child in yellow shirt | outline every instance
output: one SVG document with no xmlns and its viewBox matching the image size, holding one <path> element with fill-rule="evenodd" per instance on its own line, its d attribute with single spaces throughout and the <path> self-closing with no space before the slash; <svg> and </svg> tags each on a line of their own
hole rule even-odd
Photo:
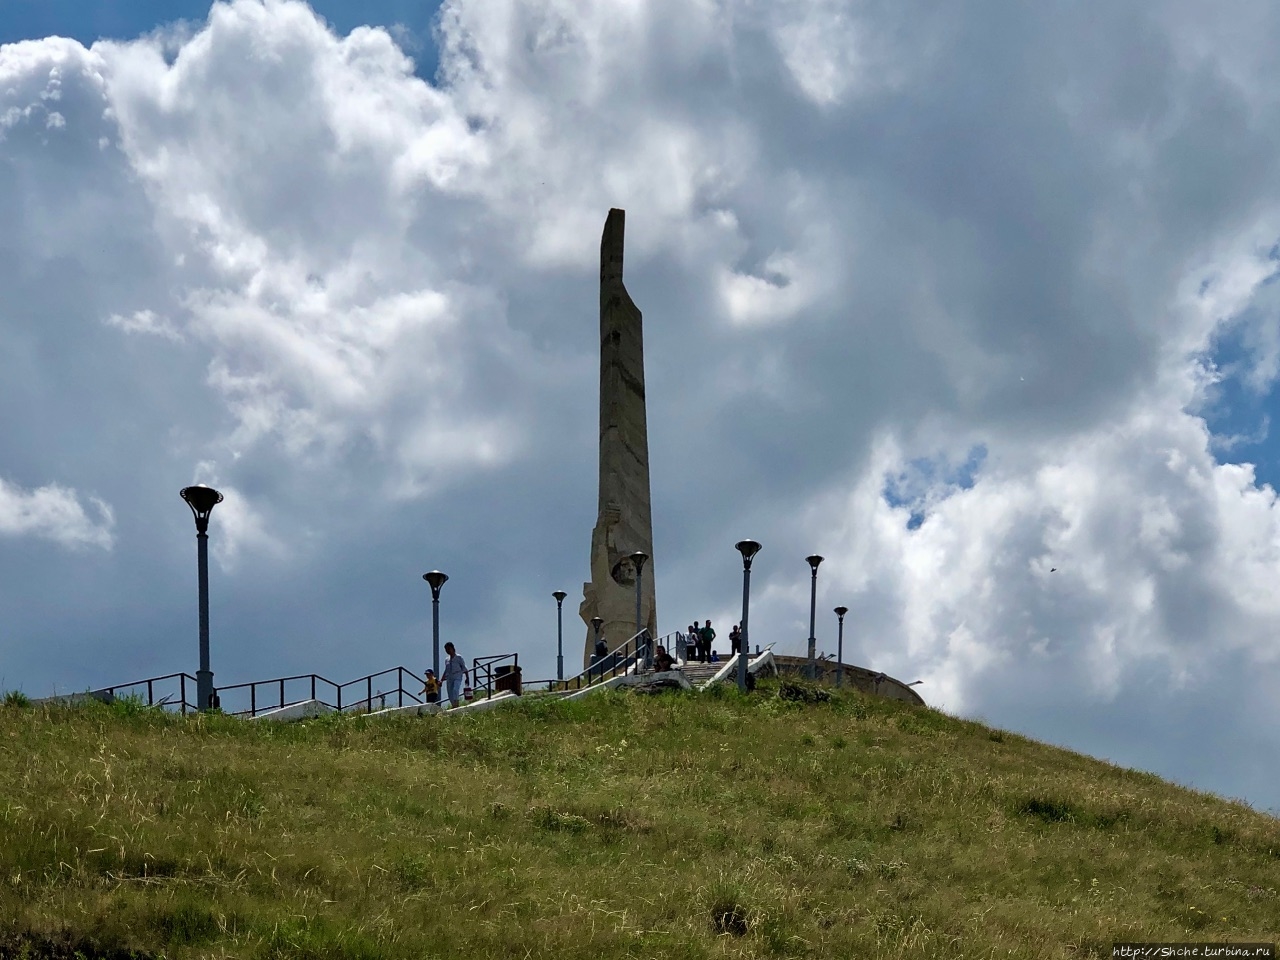
<svg viewBox="0 0 1280 960">
<path fill-rule="evenodd" d="M 440 695 L 440 684 L 432 669 L 427 669 L 425 673 L 424 687 L 422 693 L 424 694 L 426 703 L 438 703 Z"/>
</svg>

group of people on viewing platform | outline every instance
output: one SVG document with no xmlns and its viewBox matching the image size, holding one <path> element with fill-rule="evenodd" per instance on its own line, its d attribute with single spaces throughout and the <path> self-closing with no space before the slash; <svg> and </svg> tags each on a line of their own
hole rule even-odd
<svg viewBox="0 0 1280 960">
<path fill-rule="evenodd" d="M 654 660 L 654 667 L 658 670 L 671 669 L 675 666 L 694 661 L 701 662 L 719 662 L 719 656 L 712 645 L 717 635 L 709 618 L 700 628 L 695 620 L 685 631 L 676 633 L 676 647 L 674 656 L 668 653 L 664 647 L 658 645 Z M 735 624 L 729 633 L 730 655 L 737 655 L 742 649 L 742 636 L 740 625 Z"/>
<path fill-rule="evenodd" d="M 701 663 L 719 663 L 719 655 L 711 646 L 716 637 L 716 631 L 709 620 L 704 622 L 704 626 L 699 627 L 695 619 L 684 634 L 676 633 L 676 662 L 687 663 L 694 659 Z M 736 622 L 728 633 L 728 651 L 733 658 L 742 648 L 742 629 Z"/>
<path fill-rule="evenodd" d="M 692 661 L 705 662 L 719 662 L 719 654 L 711 647 L 717 635 L 709 619 L 704 621 L 704 626 L 699 627 L 696 620 L 689 625 L 686 632 L 677 632 L 675 661 L 683 663 Z M 742 647 L 740 626 L 736 623 L 732 628 L 729 635 L 731 655 L 736 655 Z"/>
<path fill-rule="evenodd" d="M 711 645 L 717 635 L 708 618 L 703 627 L 699 628 L 696 620 L 689 625 L 685 633 L 677 633 L 677 659 L 682 662 L 689 662 L 695 659 L 699 662 L 715 662 L 719 657 L 714 655 Z"/>
</svg>

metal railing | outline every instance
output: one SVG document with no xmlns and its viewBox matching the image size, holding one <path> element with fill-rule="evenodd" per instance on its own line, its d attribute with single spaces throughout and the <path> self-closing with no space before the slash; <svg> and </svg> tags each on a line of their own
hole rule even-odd
<svg viewBox="0 0 1280 960">
<path fill-rule="evenodd" d="M 549 681 L 549 689 L 564 692 L 575 691 L 613 677 L 637 671 L 646 660 L 651 661 L 652 644 L 647 628 L 628 638 L 623 644 L 603 656 L 593 660 L 591 664 L 575 676 L 562 680 Z"/>
<path fill-rule="evenodd" d="M 313 699 L 337 712 L 371 712 L 391 706 L 424 705 L 423 678 L 407 668 L 398 666 L 340 684 L 321 675 L 309 673 L 221 686 L 214 689 L 215 704 L 227 715 L 252 717 Z M 651 668 L 656 647 L 661 644 L 675 657 L 676 631 L 665 636 L 655 644 L 645 628 L 577 674 L 565 680 L 543 680 L 522 682 L 518 652 L 473 658 L 472 665 L 474 695 L 489 698 L 507 688 L 521 693 L 527 687 L 568 693 L 614 677 Z M 146 706 L 186 713 L 199 710 L 195 700 L 196 678 L 181 672 L 96 689 L 84 694 L 55 697 L 47 700 L 69 702 L 87 696 L 108 702 L 130 695 L 145 699 Z"/>
<path fill-rule="evenodd" d="M 227 715 L 251 717 L 313 699 L 339 712 L 372 712 L 390 707 L 425 704 L 423 678 L 402 665 L 343 683 L 337 683 L 319 674 L 309 673 L 221 686 L 214 689 L 215 703 Z M 55 701 L 69 702 L 87 696 L 108 702 L 131 695 L 144 698 L 147 706 L 187 713 L 198 710 L 195 702 L 196 678 L 184 672 L 98 688 L 85 694 L 48 698 Z M 505 689 L 521 690 L 518 653 L 473 658 L 472 667 L 474 695 L 489 698 Z"/>
<path fill-rule="evenodd" d="M 196 677 L 182 672 L 166 675 L 97 689 L 88 692 L 88 696 L 110 703 L 116 699 L 132 696 L 142 697 L 145 690 L 146 706 L 178 711 L 185 715 L 189 710 L 196 711 Z M 54 700 L 75 700 L 78 695 L 50 698 Z"/>
<path fill-rule="evenodd" d="M 614 650 L 594 661 L 578 674 L 566 679 L 548 679 L 526 680 L 523 687 L 528 691 L 573 692 L 614 677 L 652 668 L 654 654 L 658 646 L 662 646 L 675 658 L 677 653 L 676 642 L 679 632 L 668 633 L 656 643 L 649 641 L 647 630 L 633 636 Z"/>
<path fill-rule="evenodd" d="M 522 684 L 517 652 L 492 656 L 472 658 L 472 676 L 473 696 L 478 697 L 483 686 L 485 699 L 491 699 L 495 691 L 510 690 L 516 693 L 521 693 Z"/>
<path fill-rule="evenodd" d="M 215 703 L 225 713 L 237 716 L 251 716 L 313 699 L 340 712 L 359 712 L 409 704 L 422 704 L 423 679 L 409 669 L 399 666 L 340 684 L 317 674 L 303 674 L 218 687 L 214 689 Z M 86 693 L 51 697 L 39 702 L 73 702 L 87 697 L 109 702 L 134 695 L 145 700 L 146 706 L 186 713 L 199 710 L 195 702 L 196 680 L 189 673 L 176 673 L 94 689 Z"/>
<path fill-rule="evenodd" d="M 222 710 L 229 715 L 254 717 L 263 712 L 278 709 L 308 700 L 314 700 L 339 712 L 371 712 L 393 706 L 418 705 L 425 703 L 422 695 L 423 679 L 407 668 L 398 666 L 340 684 L 317 674 L 303 674 L 218 687 L 216 691 Z M 299 684 L 306 695 L 298 695 Z"/>
</svg>

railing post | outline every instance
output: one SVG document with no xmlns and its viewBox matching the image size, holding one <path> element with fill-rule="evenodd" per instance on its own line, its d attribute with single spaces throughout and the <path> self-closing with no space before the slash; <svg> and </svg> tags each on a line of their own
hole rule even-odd
<svg viewBox="0 0 1280 960">
<path fill-rule="evenodd" d="M 397 692 L 397 707 L 403 707 L 403 697 L 404 693 L 403 684 L 403 667 L 397 667 L 397 683 L 398 687 Z"/>
<path fill-rule="evenodd" d="M 282 708 L 285 704 L 285 681 L 282 677 L 279 682 L 279 701 Z"/>
<path fill-rule="evenodd" d="M 153 680 L 149 679 L 147 682 L 148 696 L 148 705 L 149 707 L 153 705 Z"/>
<path fill-rule="evenodd" d="M 182 713 L 185 717 L 187 711 L 186 708 L 185 686 L 186 674 L 182 673 L 180 676 L 180 695 L 182 702 Z"/>
<path fill-rule="evenodd" d="M 311 699 L 314 700 L 316 699 L 316 675 L 313 673 L 311 676 Z"/>
<path fill-rule="evenodd" d="M 251 718 L 256 716 L 256 682 L 250 684 L 251 706 L 250 714 Z"/>
<path fill-rule="evenodd" d="M 372 678 L 370 675 L 367 679 L 367 712 L 372 712 Z"/>
</svg>

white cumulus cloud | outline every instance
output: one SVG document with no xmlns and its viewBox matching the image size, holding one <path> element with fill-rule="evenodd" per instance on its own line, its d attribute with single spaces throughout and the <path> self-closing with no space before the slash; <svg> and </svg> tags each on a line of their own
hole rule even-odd
<svg viewBox="0 0 1280 960">
<path fill-rule="evenodd" d="M 87 512 L 76 491 L 56 484 L 47 485 L 27 491 L 0 478 L 0 537 L 31 537 L 49 540 L 64 546 L 74 548 L 94 547 L 110 550 L 113 544 L 114 515 L 110 506 L 96 497 L 86 498 L 93 509 Z"/>
</svg>

